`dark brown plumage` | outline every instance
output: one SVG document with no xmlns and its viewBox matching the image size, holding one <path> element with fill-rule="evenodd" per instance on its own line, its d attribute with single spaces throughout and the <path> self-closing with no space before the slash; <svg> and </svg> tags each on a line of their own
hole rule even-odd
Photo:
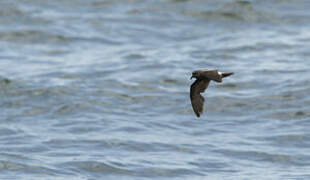
<svg viewBox="0 0 310 180">
<path fill-rule="evenodd" d="M 196 81 L 191 85 L 190 92 L 190 97 L 192 106 L 195 113 L 197 117 L 201 117 L 200 116 L 203 112 L 204 97 L 199 93 L 203 93 L 207 88 L 211 80 L 218 82 L 222 82 L 222 78 L 227 77 L 235 73 L 230 72 L 232 73 L 222 73 L 217 70 L 197 70 L 192 72 L 192 77 L 190 78 L 196 78 Z"/>
</svg>

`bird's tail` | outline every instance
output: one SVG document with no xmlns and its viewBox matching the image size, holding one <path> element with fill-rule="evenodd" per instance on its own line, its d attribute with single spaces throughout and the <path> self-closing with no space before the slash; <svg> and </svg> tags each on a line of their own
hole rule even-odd
<svg viewBox="0 0 310 180">
<path fill-rule="evenodd" d="M 230 73 L 222 73 L 222 78 L 224 78 L 234 74 L 233 72 L 228 72 Z"/>
</svg>

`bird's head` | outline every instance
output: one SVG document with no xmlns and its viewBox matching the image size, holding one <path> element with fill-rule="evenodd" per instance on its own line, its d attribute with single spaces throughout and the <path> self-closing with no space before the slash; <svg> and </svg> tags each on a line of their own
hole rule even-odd
<svg viewBox="0 0 310 180">
<path fill-rule="evenodd" d="M 197 71 L 193 71 L 192 74 L 191 78 L 189 79 L 196 78 L 197 79 L 200 75 L 201 71 L 199 70 L 195 70 Z"/>
</svg>

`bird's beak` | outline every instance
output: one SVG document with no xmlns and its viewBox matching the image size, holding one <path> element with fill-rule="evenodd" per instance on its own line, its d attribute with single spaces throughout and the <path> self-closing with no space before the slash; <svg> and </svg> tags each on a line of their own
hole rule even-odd
<svg viewBox="0 0 310 180">
<path fill-rule="evenodd" d="M 191 76 L 190 80 L 194 77 L 192 76 Z"/>
</svg>

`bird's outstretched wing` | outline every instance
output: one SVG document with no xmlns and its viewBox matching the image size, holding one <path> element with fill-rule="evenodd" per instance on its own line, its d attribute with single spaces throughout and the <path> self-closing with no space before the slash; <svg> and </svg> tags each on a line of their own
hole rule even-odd
<svg viewBox="0 0 310 180">
<path fill-rule="evenodd" d="M 203 96 L 200 95 L 200 93 L 203 93 L 208 86 L 210 82 L 210 80 L 208 79 L 198 79 L 191 85 L 190 92 L 190 97 L 192 106 L 194 111 L 198 118 L 199 116 L 200 118 L 200 114 L 202 114 L 203 110 L 204 99 Z"/>
</svg>

